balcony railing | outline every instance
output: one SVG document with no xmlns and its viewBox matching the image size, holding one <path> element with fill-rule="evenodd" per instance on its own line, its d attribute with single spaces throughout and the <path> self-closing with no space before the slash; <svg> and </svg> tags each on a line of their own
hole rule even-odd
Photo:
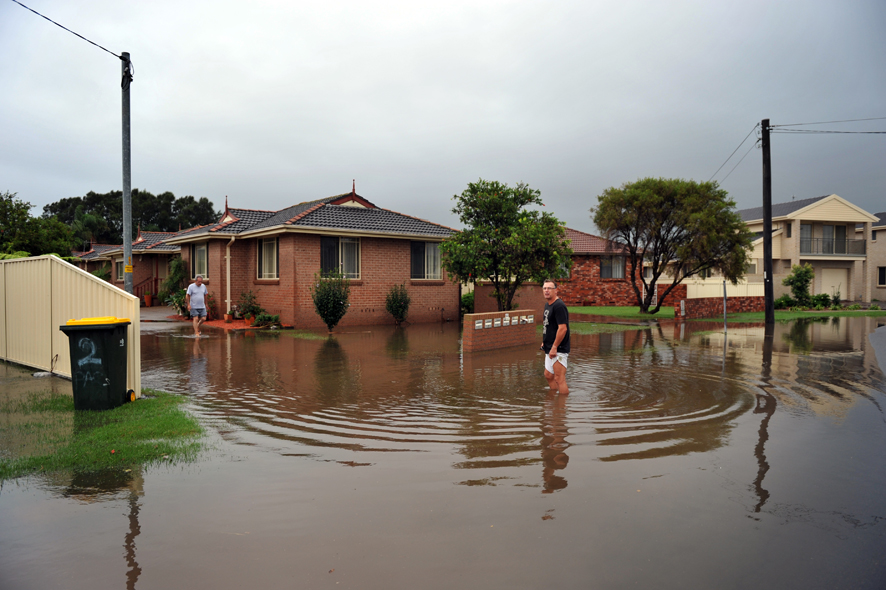
<svg viewBox="0 0 886 590">
<path fill-rule="evenodd" d="M 862 256 L 866 254 L 866 244 L 865 240 L 851 239 L 806 238 L 800 238 L 800 255 L 807 255 L 853 256 Z"/>
</svg>

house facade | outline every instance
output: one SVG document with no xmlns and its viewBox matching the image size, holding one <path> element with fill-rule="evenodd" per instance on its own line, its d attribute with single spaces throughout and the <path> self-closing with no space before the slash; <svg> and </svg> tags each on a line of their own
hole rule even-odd
<svg viewBox="0 0 886 590">
<path fill-rule="evenodd" d="M 867 255 L 870 268 L 873 274 L 871 279 L 872 287 L 870 301 L 880 302 L 881 308 L 886 300 L 886 212 L 875 213 L 877 221 L 872 223 L 870 230 L 870 239 L 867 243 Z M 863 239 L 865 232 L 864 224 L 857 224 L 855 235 L 856 239 Z"/>
<path fill-rule="evenodd" d="M 143 231 L 139 229 L 138 234 L 131 246 L 132 250 L 133 294 L 141 298 L 148 294 L 157 295 L 161 288 L 162 282 L 167 278 L 171 259 L 180 253 L 180 246 L 166 243 L 166 240 L 176 236 L 178 232 L 155 232 Z M 124 251 L 122 246 L 118 246 L 104 250 L 104 255 L 112 264 L 111 282 L 120 288 L 124 288 Z"/>
<path fill-rule="evenodd" d="M 832 296 L 838 292 L 842 300 L 871 302 L 875 282 L 878 248 L 873 248 L 872 231 L 875 224 L 881 223 L 878 217 L 834 194 L 825 196 L 782 203 L 772 205 L 772 254 L 774 294 L 776 298 L 790 293 L 790 288 L 782 285 L 782 280 L 790 274 L 793 265 L 809 263 L 814 269 L 815 277 L 810 289 L 812 294 L 825 293 Z M 751 263 L 746 276 L 748 282 L 763 282 L 763 215 L 762 206 L 738 211 L 748 228 L 757 235 L 752 244 Z"/>
<path fill-rule="evenodd" d="M 420 323 L 458 320 L 459 310 L 459 285 L 448 280 L 440 266 L 439 244 L 456 230 L 379 207 L 353 192 L 300 204 L 278 211 L 227 208 L 218 223 L 181 232 L 165 242 L 180 247 L 182 258 L 192 277 L 201 274 L 221 313 L 231 310 L 244 292 L 251 291 L 256 295 L 257 303 L 271 314 L 279 314 L 281 322 L 298 327 L 324 327 L 315 310 L 311 296 L 311 286 L 323 272 L 339 271 L 351 279 L 350 307 L 339 326 L 391 323 L 392 319 L 385 309 L 385 299 L 392 285 L 406 284 L 411 300 L 408 322 Z"/>
</svg>

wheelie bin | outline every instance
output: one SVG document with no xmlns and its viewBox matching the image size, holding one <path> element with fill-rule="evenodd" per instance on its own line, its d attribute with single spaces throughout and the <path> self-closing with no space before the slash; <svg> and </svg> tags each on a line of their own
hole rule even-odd
<svg viewBox="0 0 886 590">
<path fill-rule="evenodd" d="M 67 321 L 66 325 L 60 326 L 60 330 L 68 336 L 70 353 L 74 403 L 76 410 L 105 410 L 115 408 L 131 400 L 131 393 L 126 388 L 127 368 L 127 326 L 131 323 L 129 319 L 112 317 L 95 317 Z"/>
</svg>

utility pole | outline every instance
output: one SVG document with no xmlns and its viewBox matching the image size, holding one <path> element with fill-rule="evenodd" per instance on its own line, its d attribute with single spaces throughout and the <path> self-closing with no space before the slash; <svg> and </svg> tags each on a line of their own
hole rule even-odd
<svg viewBox="0 0 886 590">
<path fill-rule="evenodd" d="M 771 182 L 772 178 L 771 169 L 770 144 L 770 119 L 763 119 L 761 123 L 762 133 L 763 168 L 763 216 L 764 286 L 765 325 L 769 326 L 774 325 L 774 298 L 772 252 L 772 217 L 771 194 Z"/>
<path fill-rule="evenodd" d="M 124 289 L 128 293 L 133 295 L 132 246 L 131 193 L 131 152 L 130 129 L 130 93 L 129 89 L 132 78 L 132 70 L 129 52 L 121 52 L 122 76 L 121 84 L 122 90 L 122 144 L 123 166 L 123 234 L 124 264 Z"/>
</svg>

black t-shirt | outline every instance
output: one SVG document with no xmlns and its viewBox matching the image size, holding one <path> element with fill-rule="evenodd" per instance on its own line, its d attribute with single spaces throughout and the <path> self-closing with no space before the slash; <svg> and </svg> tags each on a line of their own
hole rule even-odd
<svg viewBox="0 0 886 590">
<path fill-rule="evenodd" d="M 558 298 L 551 304 L 545 304 L 543 326 L 543 348 L 546 353 L 550 352 L 556 338 L 559 325 L 567 325 L 566 335 L 557 348 L 557 352 L 562 353 L 570 353 L 570 338 L 568 310 L 562 300 Z"/>
</svg>

